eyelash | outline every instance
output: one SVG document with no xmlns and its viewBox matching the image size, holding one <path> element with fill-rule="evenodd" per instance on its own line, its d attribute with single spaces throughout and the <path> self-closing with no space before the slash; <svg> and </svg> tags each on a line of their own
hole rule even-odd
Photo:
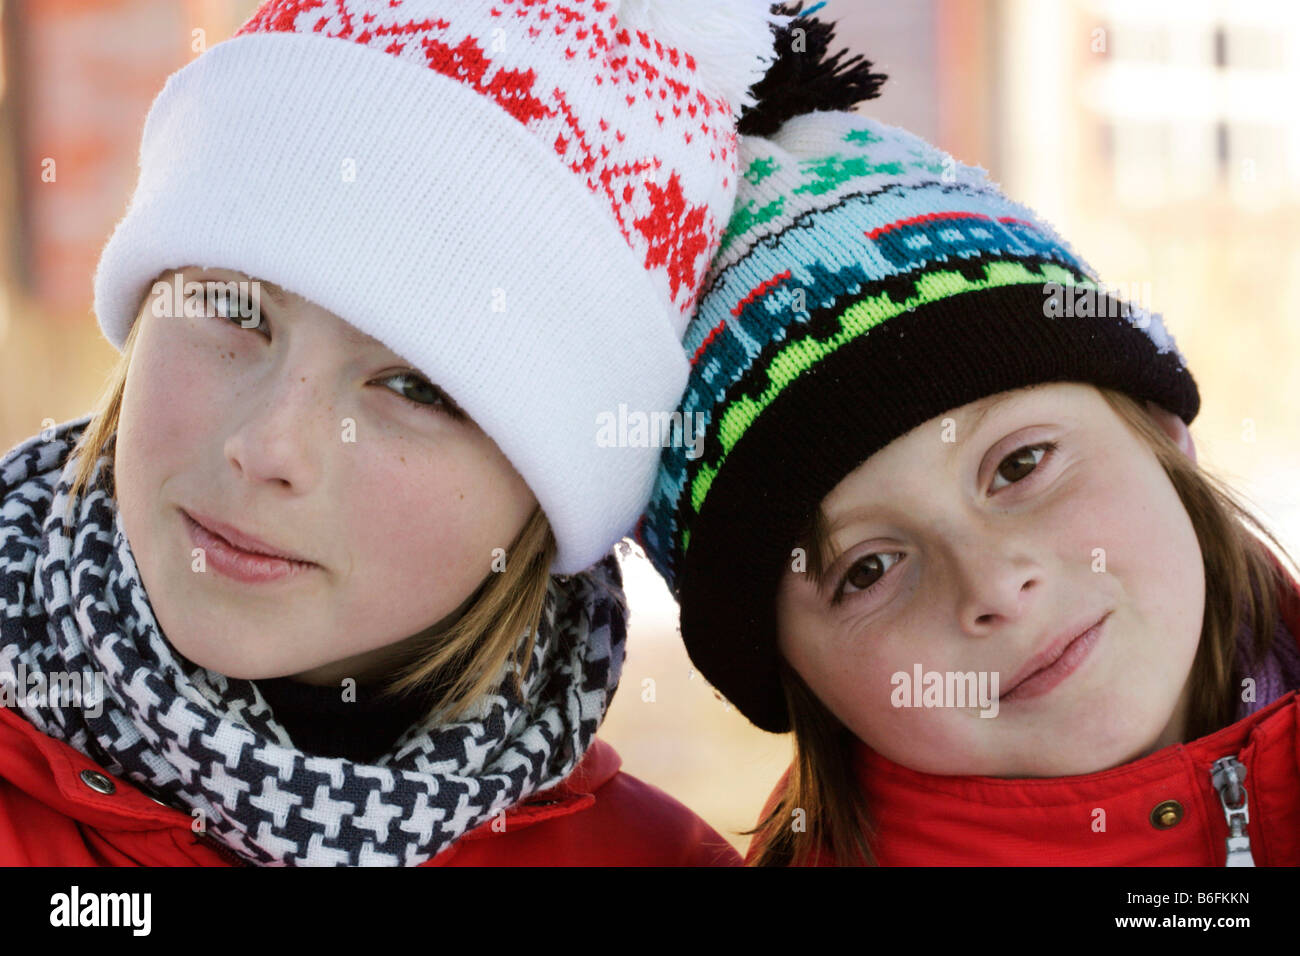
<svg viewBox="0 0 1300 956">
<path fill-rule="evenodd" d="M 418 402 L 398 392 L 392 392 L 400 400 L 419 409 L 445 413 L 457 420 L 463 420 L 466 416 L 451 400 L 443 391 L 422 377 L 410 371 L 400 371 L 386 376 L 379 381 L 386 381 L 396 378 L 409 377 L 426 386 L 436 393 L 437 399 L 435 403 L 426 403 Z"/>
<path fill-rule="evenodd" d="M 1024 478 L 1019 481 L 1009 483 L 1013 485 L 1019 485 L 1031 480 L 1038 474 L 1041 467 L 1052 458 L 1058 448 L 1058 443 L 1054 441 L 1046 441 L 1037 444 L 1021 446 L 1013 450 L 999 462 L 999 466 L 1009 458 L 1023 451 L 1031 451 L 1040 450 L 1044 453 L 1042 457 L 1035 465 L 1034 469 Z M 994 480 L 998 477 L 996 468 L 994 474 Z"/>
<path fill-rule="evenodd" d="M 454 419 L 460 421 L 466 417 L 463 411 L 440 389 L 414 371 L 408 370 L 392 373 L 376 381 L 387 381 L 397 378 L 408 377 L 436 392 L 437 400 L 432 403 L 418 402 L 399 392 L 388 389 L 397 399 L 408 405 L 421 410 L 445 413 Z M 259 330 L 265 327 L 265 321 L 258 315 L 259 322 L 258 326 L 243 326 L 241 317 L 237 315 L 222 315 L 218 316 L 243 329 Z M 265 337 L 270 338 L 265 332 L 259 332 Z"/>
<path fill-rule="evenodd" d="M 852 593 L 865 596 L 872 594 L 883 584 L 889 573 L 903 558 L 900 552 L 871 552 L 862 556 L 848 567 L 840 579 L 830 600 L 832 606 L 839 606 L 846 598 L 844 590 L 849 576 L 860 562 L 875 555 L 898 557 L 897 561 L 882 573 L 881 577 L 867 587 Z M 1013 450 L 999 462 L 999 466 L 1009 458 L 1023 451 L 1042 450 L 1044 454 L 1030 473 L 1019 481 L 1010 484 L 1017 485 L 1032 481 L 1042 467 L 1058 449 L 1058 443 L 1053 440 L 1032 445 L 1021 446 Z"/>
<path fill-rule="evenodd" d="M 860 562 L 875 555 L 884 555 L 898 558 L 898 560 L 885 571 L 880 578 L 868 587 L 852 592 L 859 595 L 868 595 L 874 593 L 884 582 L 890 570 L 898 564 L 902 559 L 901 553 L 895 552 L 886 553 L 878 552 L 872 552 L 861 557 L 850 566 L 840 580 L 832 596 L 831 601 L 832 606 L 838 606 L 844 601 L 846 596 L 844 590 L 848 577 Z"/>
</svg>

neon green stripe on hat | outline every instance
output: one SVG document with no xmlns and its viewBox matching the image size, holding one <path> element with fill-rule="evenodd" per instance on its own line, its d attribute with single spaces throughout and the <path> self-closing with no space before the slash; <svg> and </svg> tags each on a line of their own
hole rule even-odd
<svg viewBox="0 0 1300 956">
<path fill-rule="evenodd" d="M 915 308 L 966 293 L 1015 285 L 1044 285 L 1050 282 L 1093 289 L 1098 288 L 1092 280 L 1078 277 L 1066 267 L 1053 263 L 1043 263 L 1037 272 L 1016 261 L 996 261 L 985 264 L 986 279 L 973 281 L 956 271 L 931 271 L 918 276 L 915 284 L 916 294 L 897 304 L 886 293 L 858 300 L 837 317 L 839 331 L 828 339 L 819 342 L 809 334 L 790 342 L 775 355 L 767 366 L 768 385 L 758 397 L 743 396 L 728 404 L 718 423 L 721 452 L 716 462 L 703 462 L 691 483 L 690 501 L 693 512 L 698 514 L 713 482 L 730 452 L 763 410 L 772 404 L 790 383 L 835 351 L 893 317 Z M 683 533 L 681 550 L 686 551 L 689 536 Z"/>
</svg>

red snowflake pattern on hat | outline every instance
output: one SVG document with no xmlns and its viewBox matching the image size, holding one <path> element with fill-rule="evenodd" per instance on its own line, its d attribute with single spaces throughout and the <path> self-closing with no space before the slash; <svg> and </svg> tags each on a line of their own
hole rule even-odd
<svg viewBox="0 0 1300 956">
<path fill-rule="evenodd" d="M 618 229 L 652 275 L 659 275 L 675 308 L 689 315 L 728 216 L 736 167 L 736 135 L 728 102 L 701 89 L 696 81 L 696 63 L 690 53 L 668 46 L 645 31 L 623 27 L 605 0 L 497 0 L 407 3 L 403 0 L 267 0 L 235 34 L 283 32 L 311 33 L 355 42 L 444 74 L 489 98 L 541 139 L 611 212 Z"/>
</svg>

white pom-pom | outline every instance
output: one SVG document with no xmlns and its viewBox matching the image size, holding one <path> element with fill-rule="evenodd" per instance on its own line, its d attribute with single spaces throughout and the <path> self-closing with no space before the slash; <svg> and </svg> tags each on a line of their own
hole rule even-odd
<svg viewBox="0 0 1300 956">
<path fill-rule="evenodd" d="M 620 27 L 644 30 L 662 43 L 688 53 L 694 58 L 700 83 L 707 91 L 724 97 L 737 117 L 742 107 L 755 105 L 749 89 L 764 76 L 776 57 L 772 27 L 785 26 L 793 17 L 774 14 L 769 0 L 622 0 L 616 12 Z"/>
</svg>

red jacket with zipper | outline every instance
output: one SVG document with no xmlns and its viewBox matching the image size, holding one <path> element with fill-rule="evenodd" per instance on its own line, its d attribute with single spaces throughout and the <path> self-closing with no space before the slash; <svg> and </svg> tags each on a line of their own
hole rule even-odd
<svg viewBox="0 0 1300 956">
<path fill-rule="evenodd" d="M 1211 779 L 1211 766 L 1222 757 L 1234 757 L 1245 767 L 1246 829 L 1251 854 L 1256 866 L 1300 866 L 1300 697 L 1294 689 L 1260 711 L 1205 737 L 1165 748 L 1136 761 L 1096 773 L 1068 777 L 1012 779 L 920 773 L 893 763 L 859 742 L 857 753 L 859 778 L 877 834 L 873 847 L 880 865 L 994 865 L 1225 866 L 1229 831 L 1227 815 Z M 1282 616 L 1293 639 L 1300 634 L 1300 590 L 1282 594 Z M 762 812 L 763 819 L 772 811 L 786 782 L 783 776 Z M 753 861 L 759 849 L 757 838 L 751 845 L 745 861 Z M 829 864 L 827 853 L 818 862 Z"/>
<path fill-rule="evenodd" d="M 99 765 L 66 744 L 42 734 L 17 712 L 0 706 L 0 865 L 119 866 L 230 866 L 243 862 L 209 835 L 192 832 L 193 817 L 160 804 L 123 779 L 109 776 Z M 556 866 L 563 865 L 739 866 L 740 855 L 704 821 L 666 793 L 620 770 L 621 760 L 613 747 L 597 738 L 578 768 L 563 783 L 508 810 L 500 820 L 483 824 L 424 865 Z M 101 774 L 114 784 L 107 795 L 89 785 L 81 776 L 87 771 Z"/>
</svg>

